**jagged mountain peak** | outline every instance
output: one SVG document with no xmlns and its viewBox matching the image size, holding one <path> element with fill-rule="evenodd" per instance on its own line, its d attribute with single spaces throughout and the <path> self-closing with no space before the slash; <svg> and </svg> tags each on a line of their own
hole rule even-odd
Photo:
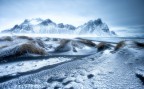
<svg viewBox="0 0 144 89">
<path fill-rule="evenodd" d="M 44 20 L 40 18 L 33 18 L 31 19 L 25 19 L 23 23 L 20 24 L 23 25 L 27 25 L 25 24 L 30 25 L 36 25 L 42 22 Z"/>
<path fill-rule="evenodd" d="M 64 24 L 63 23 L 59 23 L 58 26 L 60 28 L 64 28 Z"/>
<path fill-rule="evenodd" d="M 64 25 L 63 23 L 59 23 L 58 26 L 60 28 L 64 28 L 64 27 L 71 30 L 75 30 L 77 28 L 75 26 L 67 24 Z"/>
<path fill-rule="evenodd" d="M 12 28 L 15 29 L 21 27 L 18 25 L 16 25 Z"/>
<path fill-rule="evenodd" d="M 51 20 L 49 19 L 47 19 L 43 21 L 39 24 L 43 25 L 47 25 L 51 23 L 55 23 Z"/>
<path fill-rule="evenodd" d="M 103 24 L 102 20 L 99 18 L 95 20 L 91 20 L 84 24 L 87 25 L 99 25 Z"/>
<path fill-rule="evenodd" d="M 101 36 L 108 35 L 106 36 L 111 35 L 111 32 L 110 32 L 108 27 L 107 24 L 106 24 L 99 18 L 95 20 L 91 20 L 86 23 L 85 24 L 78 27 L 79 30 L 80 28 L 79 33 L 82 34 L 86 34 L 84 33 L 91 34 L 96 34 L 97 36 Z"/>
<path fill-rule="evenodd" d="M 46 19 L 44 20 L 40 18 L 36 18 L 34 19 L 25 19 L 24 22 L 19 25 L 16 25 L 12 28 L 8 30 L 3 31 L 3 32 L 7 32 L 22 33 L 31 33 L 31 32 L 39 34 L 43 33 L 48 34 L 77 34 L 81 35 L 82 33 L 82 35 L 87 34 L 95 34 L 97 36 L 103 36 L 107 35 L 105 36 L 115 35 L 115 32 L 113 32 L 109 31 L 109 29 L 106 23 L 102 23 L 104 22 L 99 18 L 95 20 L 91 20 L 84 24 L 80 26 L 76 27 L 72 25 L 68 24 L 65 24 L 61 23 L 57 24 L 50 19 Z"/>
<path fill-rule="evenodd" d="M 65 27 L 71 30 L 75 30 L 76 28 L 76 27 L 72 25 L 66 24 Z"/>
<path fill-rule="evenodd" d="M 103 23 L 101 19 L 101 18 L 96 19 L 98 20 L 94 20 L 94 24 L 98 24 L 96 25 L 101 24 Z"/>
<path fill-rule="evenodd" d="M 25 19 L 23 23 L 29 23 L 30 21 L 31 20 Z"/>
</svg>

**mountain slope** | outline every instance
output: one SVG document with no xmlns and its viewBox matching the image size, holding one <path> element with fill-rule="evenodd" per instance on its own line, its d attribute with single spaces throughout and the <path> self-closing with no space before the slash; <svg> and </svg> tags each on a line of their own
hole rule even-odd
<svg viewBox="0 0 144 89">
<path fill-rule="evenodd" d="M 57 24 L 51 20 L 49 19 L 44 20 L 39 18 L 37 18 L 35 19 L 28 20 L 27 18 L 24 22 L 19 25 L 16 25 L 12 28 L 7 30 L 1 31 L 4 33 L 28 33 L 45 34 L 69 34 L 86 35 L 93 34 L 97 36 L 112 36 L 116 35 L 115 32 L 110 32 L 108 27 L 107 24 L 103 23 L 101 19 L 93 20 L 88 21 L 88 22 L 83 25 L 76 27 L 72 25 L 66 24 L 61 23 Z"/>
<path fill-rule="evenodd" d="M 107 24 L 103 23 L 101 19 L 96 19 L 98 20 L 91 20 L 83 25 L 78 27 L 77 30 L 79 34 L 86 34 L 84 33 L 89 34 L 93 34 L 99 36 L 105 36 L 116 35 L 114 33 L 110 32 L 108 27 Z"/>
</svg>

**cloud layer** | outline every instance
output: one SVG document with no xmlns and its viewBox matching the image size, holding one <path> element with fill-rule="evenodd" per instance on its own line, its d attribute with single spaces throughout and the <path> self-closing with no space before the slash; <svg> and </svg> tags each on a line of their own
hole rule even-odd
<svg viewBox="0 0 144 89">
<path fill-rule="evenodd" d="M 144 12 L 143 7 L 144 9 L 144 0 L 0 0 L 0 16 L 1 20 L 0 21 L 0 29 L 3 29 L 11 27 L 16 24 L 19 23 L 20 23 L 25 19 L 36 18 L 40 17 L 41 18 L 49 18 L 53 20 L 55 22 L 59 23 L 61 22 L 71 24 L 77 26 L 86 22 L 89 20 L 93 19 L 102 18 L 104 22 L 105 22 L 111 27 L 109 28 L 118 27 L 128 27 L 133 26 L 144 25 L 144 19 L 143 21 Z"/>
</svg>

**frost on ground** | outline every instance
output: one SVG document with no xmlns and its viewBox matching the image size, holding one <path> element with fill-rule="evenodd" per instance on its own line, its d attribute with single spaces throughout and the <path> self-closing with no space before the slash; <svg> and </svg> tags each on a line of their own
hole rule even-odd
<svg viewBox="0 0 144 89">
<path fill-rule="evenodd" d="M 136 43 L 132 41 L 125 41 L 124 40 L 123 45 L 118 46 L 117 50 L 115 50 L 116 44 L 111 44 L 109 45 L 95 42 L 93 43 L 97 43 L 95 47 L 97 49 L 103 49 L 99 51 L 95 49 L 96 53 L 93 54 L 82 58 L 75 58 L 75 60 L 66 58 L 65 60 L 74 60 L 69 62 L 68 62 L 58 65 L 57 66 L 45 69 L 38 72 L 22 76 L 0 83 L 0 89 L 144 89 L 143 81 L 144 77 L 144 57 L 143 52 L 144 54 L 144 49 L 143 44 L 139 45 Z M 89 48 L 83 50 L 90 50 L 91 46 L 84 45 L 80 45 L 84 43 L 78 43 L 76 47 L 78 47 L 80 51 L 80 47 L 84 48 L 84 46 Z M 37 64 L 38 65 L 47 65 L 47 60 L 42 60 L 41 63 L 38 59 Z M 60 60 L 64 58 L 56 59 L 58 58 L 54 59 L 49 59 L 54 61 L 51 65 L 53 65 L 53 63 L 58 63 L 54 60 Z M 71 51 L 72 53 L 72 50 L 68 51 L 67 52 L 63 50 L 64 47 L 60 46 L 60 47 L 64 53 L 70 52 Z M 62 53 L 56 52 L 58 56 Z M 67 44 L 68 48 L 71 43 Z M 25 63 L 29 65 L 29 61 Z M 36 64 L 35 61 L 34 64 Z M 32 67 L 33 63 L 31 66 Z"/>
<path fill-rule="evenodd" d="M 50 38 L 44 37 L 46 38 L 36 37 L 35 38 L 24 36 L 4 36 L 6 37 L 1 37 L 0 40 L 1 45 L 0 46 L 0 59 L 1 63 L 0 68 L 0 82 L 3 82 L 19 76 L 24 75 L 35 72 L 39 71 L 43 69 L 48 68 L 52 66 L 64 63 L 68 61 L 74 60 L 76 58 L 80 58 L 89 55 L 94 54 L 96 51 L 95 45 L 92 46 L 94 47 L 87 46 L 89 45 L 88 41 L 87 44 L 80 40 L 64 39 L 54 38 Z M 89 42 L 93 43 L 90 41 L 89 41 Z"/>
<path fill-rule="evenodd" d="M 31 71 L 33 71 L 41 68 L 47 66 L 49 66 L 60 63 L 72 60 L 71 58 L 66 58 L 61 57 L 57 58 L 49 58 L 47 61 L 46 59 L 38 60 L 22 61 L 10 63 L 1 64 L 0 67 L 1 65 L 0 70 L 0 77 L 7 76 L 11 76 L 16 75 L 20 73 Z"/>
</svg>

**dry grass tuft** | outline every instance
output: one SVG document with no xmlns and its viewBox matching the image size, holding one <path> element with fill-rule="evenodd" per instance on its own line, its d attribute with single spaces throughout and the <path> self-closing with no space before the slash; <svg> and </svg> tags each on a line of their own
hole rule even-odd
<svg viewBox="0 0 144 89">
<path fill-rule="evenodd" d="M 42 48 L 38 46 L 37 46 L 33 43 L 29 42 L 29 43 L 22 44 L 11 49 L 7 50 L 4 52 L 3 53 L 5 54 L 0 56 L 3 58 L 15 58 L 19 57 L 28 53 L 29 55 L 29 53 L 32 54 L 43 55 L 47 55 L 46 51 Z"/>
<path fill-rule="evenodd" d="M 64 39 L 63 38 L 60 42 L 60 45 L 54 50 L 56 51 L 60 51 L 62 47 L 63 49 L 67 43 L 71 41 L 70 40 Z"/>
<path fill-rule="evenodd" d="M 50 41 L 50 38 L 47 37 L 45 40 L 46 41 Z"/>
<path fill-rule="evenodd" d="M 0 41 L 13 41 L 13 40 L 10 36 L 7 36 L 0 38 Z"/>
<path fill-rule="evenodd" d="M 109 44 L 108 44 L 104 42 L 100 42 L 96 47 L 97 47 L 98 51 L 101 51 L 105 49 L 109 48 Z"/>
<path fill-rule="evenodd" d="M 22 44 L 19 49 L 19 53 L 17 54 L 22 55 L 26 53 L 30 53 L 34 54 L 45 55 L 46 53 L 44 49 L 38 47 L 33 44 L 29 43 L 25 43 L 27 44 Z"/>
<path fill-rule="evenodd" d="M 92 47 L 95 47 L 96 45 L 96 44 L 89 40 L 83 39 L 81 39 L 80 42 Z"/>
<path fill-rule="evenodd" d="M 17 36 L 17 38 L 30 40 L 33 40 L 33 38 L 26 36 Z"/>
<path fill-rule="evenodd" d="M 58 38 L 53 38 L 53 41 L 58 41 Z"/>
<path fill-rule="evenodd" d="M 144 48 L 144 43 L 136 42 L 137 41 L 133 42 L 139 47 L 140 47 Z"/>
<path fill-rule="evenodd" d="M 120 41 L 116 46 L 114 50 L 116 51 L 123 47 L 124 45 L 125 47 L 125 41 Z"/>
<path fill-rule="evenodd" d="M 8 47 L 7 45 L 3 45 L 5 46 L 0 46 L 0 49 Z"/>
</svg>

